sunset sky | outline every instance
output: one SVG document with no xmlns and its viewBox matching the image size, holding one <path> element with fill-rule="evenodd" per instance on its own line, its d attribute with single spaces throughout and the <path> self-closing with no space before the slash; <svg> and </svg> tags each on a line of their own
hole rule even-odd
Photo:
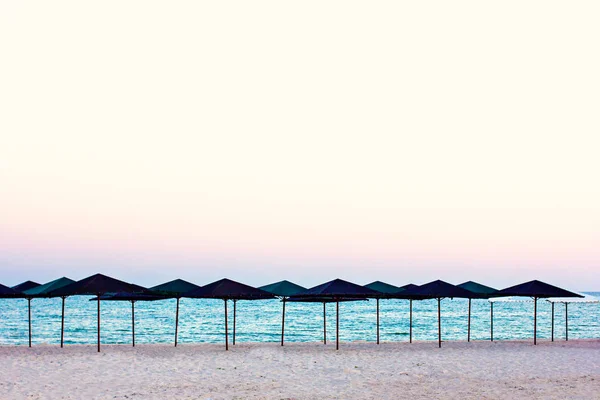
<svg viewBox="0 0 600 400">
<path fill-rule="evenodd" d="M 441 279 L 457 284 L 470 279 L 500 288 L 535 278 L 575 290 L 600 290 L 600 53 L 598 49 L 600 7 L 596 1 L 412 2 L 382 1 L 225 1 L 221 2 L 107 1 L 96 3 L 62 0 L 0 3 L 0 283 L 11 286 L 29 278 L 42 283 L 64 275 L 76 279 L 100 272 L 148 286 L 179 277 L 203 285 L 224 276 L 258 286 L 286 278 L 308 287 L 338 277 L 365 284 L 376 279 L 399 285 Z"/>
</svg>

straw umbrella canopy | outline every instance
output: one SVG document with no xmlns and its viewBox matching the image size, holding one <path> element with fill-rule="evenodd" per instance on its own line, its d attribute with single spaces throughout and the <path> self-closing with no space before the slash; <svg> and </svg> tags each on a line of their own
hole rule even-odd
<svg viewBox="0 0 600 400">
<path fill-rule="evenodd" d="M 101 274 L 96 274 L 81 280 L 49 292 L 48 297 L 66 297 L 76 295 L 88 295 L 97 296 L 97 348 L 99 353 L 101 344 L 100 337 L 100 296 L 109 293 L 127 292 L 130 293 L 149 293 L 148 289 L 141 287 L 141 286 L 129 283 Z"/>
<path fill-rule="evenodd" d="M 334 280 L 327 282 L 309 289 L 301 293 L 297 294 L 294 298 L 301 299 L 325 299 L 335 301 L 336 305 L 336 350 L 339 350 L 339 302 L 342 300 L 362 299 L 366 298 L 379 296 L 381 293 L 363 286 L 339 279 L 334 279 Z"/>
<path fill-rule="evenodd" d="M 478 299 L 488 299 L 492 297 L 495 297 L 498 290 L 472 281 L 468 281 L 456 286 L 467 290 L 474 293 L 474 297 L 468 299 L 468 342 L 470 342 L 471 322 L 471 301 L 473 298 Z M 494 303 L 490 302 L 490 314 L 491 318 L 490 333 L 491 340 L 493 341 L 493 304 Z"/>
<path fill-rule="evenodd" d="M 227 300 L 233 300 L 234 309 L 233 345 L 235 344 L 236 304 L 237 300 L 251 300 L 274 299 L 274 295 L 263 290 L 247 285 L 227 279 L 222 279 L 186 293 L 181 297 L 192 298 L 200 298 L 223 299 L 225 308 L 225 340 L 226 350 L 228 350 L 228 332 L 227 309 Z"/>
<path fill-rule="evenodd" d="M 31 347 L 32 341 L 31 311 L 31 300 L 34 298 L 41 298 L 50 297 L 48 294 L 55 290 L 75 282 L 74 280 L 64 277 L 62 277 L 42 285 L 36 286 L 30 289 L 23 291 L 23 295 L 28 301 L 29 330 L 29 347 Z M 65 299 L 63 296 L 62 299 L 61 331 L 61 347 L 63 347 L 64 317 L 64 305 Z"/>
<path fill-rule="evenodd" d="M 421 300 L 422 296 L 414 294 L 419 287 L 418 285 L 412 284 L 407 284 L 399 287 L 402 291 L 394 294 L 392 298 L 400 299 L 404 299 L 409 300 L 409 343 L 412 343 L 412 331 L 413 323 L 412 325 L 413 317 L 413 300 Z"/>
<path fill-rule="evenodd" d="M 117 293 L 108 293 L 101 296 L 94 297 L 89 301 L 127 301 L 131 302 L 132 310 L 132 347 L 135 347 L 135 301 L 150 301 L 163 300 L 167 298 L 167 297 L 161 295 L 140 293 L 119 292 Z"/>
<path fill-rule="evenodd" d="M 469 298 L 475 296 L 474 293 L 462 288 L 440 280 L 436 280 L 409 291 L 399 293 L 400 296 L 408 294 L 416 299 L 424 300 L 425 299 L 437 299 L 438 307 L 438 344 L 441 349 L 441 299 L 446 298 Z"/>
<path fill-rule="evenodd" d="M 178 341 L 178 328 L 179 310 L 179 306 L 180 300 L 183 294 L 196 289 L 200 288 L 200 286 L 194 284 L 181 279 L 176 279 L 150 288 L 150 290 L 158 294 L 164 295 L 168 298 L 175 298 L 176 300 L 175 334 L 174 345 L 176 348 Z"/>
<path fill-rule="evenodd" d="M 0 298 L 15 298 L 19 297 L 19 292 L 18 292 L 11 288 L 4 285 L 0 284 Z"/>
<path fill-rule="evenodd" d="M 393 298 L 392 294 L 393 295 L 405 290 L 399 287 L 383 282 L 379 281 L 375 281 L 371 283 L 364 286 L 375 291 L 381 293 L 375 297 L 376 301 L 376 335 L 377 339 L 375 343 L 380 344 L 380 329 L 379 306 L 379 301 L 381 298 L 386 299 Z"/>
<path fill-rule="evenodd" d="M 565 340 L 568 341 L 568 305 L 571 303 L 599 303 L 600 301 L 597 297 L 582 293 L 574 292 L 584 297 L 580 298 L 560 297 L 554 298 L 547 298 L 546 301 L 550 302 L 552 306 L 552 319 L 551 337 L 554 342 L 554 316 L 555 318 L 554 307 L 555 303 L 563 303 L 565 306 Z"/>
<path fill-rule="evenodd" d="M 537 280 L 533 280 L 521 284 L 506 288 L 497 292 L 497 296 L 506 296 L 529 297 L 533 298 L 534 304 L 534 345 L 537 345 L 537 301 L 539 298 L 562 297 L 576 297 L 581 298 L 584 296 Z"/>
<path fill-rule="evenodd" d="M 306 288 L 286 280 L 285 280 L 259 287 L 259 289 L 263 290 L 272 294 L 280 298 L 282 302 L 282 317 L 281 340 L 281 346 L 285 345 L 284 344 L 285 320 L 285 311 L 286 301 L 288 298 L 306 290 Z"/>
<path fill-rule="evenodd" d="M 29 280 L 12 287 L 12 289 L 16 291 L 21 293 L 27 290 L 40 286 L 40 284 Z"/>
<path fill-rule="evenodd" d="M 35 288 L 41 285 L 39 283 L 28 280 L 17 285 L 11 288 L 19 294 L 17 297 L 26 299 L 28 303 L 29 329 L 29 347 L 31 347 L 31 298 L 27 297 L 23 292 L 27 290 Z"/>
</svg>

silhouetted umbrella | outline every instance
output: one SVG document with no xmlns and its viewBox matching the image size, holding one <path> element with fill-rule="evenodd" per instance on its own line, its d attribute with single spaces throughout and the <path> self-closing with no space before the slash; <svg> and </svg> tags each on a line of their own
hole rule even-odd
<svg viewBox="0 0 600 400">
<path fill-rule="evenodd" d="M 295 298 L 302 299 L 328 299 L 336 302 L 336 350 L 339 350 L 339 301 L 345 299 L 361 299 L 380 295 L 381 293 L 363 286 L 339 279 L 336 279 L 317 286 L 316 286 L 294 296 Z"/>
<path fill-rule="evenodd" d="M 413 284 L 408 284 L 398 287 L 405 290 L 413 290 L 419 287 L 419 285 Z"/>
<path fill-rule="evenodd" d="M 200 286 L 194 284 L 181 279 L 176 279 L 150 288 L 151 291 L 167 296 L 170 298 L 176 298 L 176 308 L 175 331 L 175 335 L 174 346 L 177 347 L 178 337 L 178 327 L 179 307 L 180 299 L 184 293 L 200 288 Z"/>
<path fill-rule="evenodd" d="M 380 298 L 392 298 L 391 294 L 392 295 L 403 291 L 405 290 L 396 286 L 380 281 L 376 281 L 364 286 L 368 288 L 376 291 L 381 294 L 375 297 L 376 301 L 376 335 L 377 339 L 375 343 L 380 344 L 380 329 L 379 306 L 379 302 Z"/>
<path fill-rule="evenodd" d="M 441 346 L 441 298 L 468 298 L 474 296 L 474 294 L 467 290 L 440 280 L 437 280 L 423 285 L 409 293 L 411 295 L 417 296 L 416 298 L 421 297 L 421 299 L 437 299 L 438 307 L 438 342 L 440 348 Z M 400 292 L 400 296 L 406 294 L 406 292 Z"/>
<path fill-rule="evenodd" d="M 18 298 L 20 297 L 20 293 L 11 288 L 4 285 L 0 284 L 0 298 Z"/>
<path fill-rule="evenodd" d="M 509 296 L 532 297 L 534 301 L 534 345 L 537 345 L 537 301 L 539 298 L 560 297 L 583 297 L 583 296 L 549 284 L 536 280 L 531 281 L 503 289 L 497 292 L 497 296 Z"/>
<path fill-rule="evenodd" d="M 319 303 L 322 303 L 323 307 L 323 341 L 325 345 L 327 344 L 326 319 L 326 304 L 331 303 L 341 302 L 360 301 L 368 301 L 368 298 L 355 298 L 339 299 L 335 300 L 331 298 L 325 297 L 321 298 L 317 297 L 313 298 L 299 298 L 291 297 L 286 300 L 288 302 Z"/>
<path fill-rule="evenodd" d="M 89 301 L 99 301 L 97 300 L 106 301 L 130 301 L 132 306 L 132 346 L 135 347 L 135 305 L 134 307 L 136 301 L 150 301 L 163 300 L 167 298 L 167 297 L 161 295 L 149 294 L 138 293 L 122 292 L 116 293 L 107 293 L 101 296 L 94 297 Z"/>
<path fill-rule="evenodd" d="M 419 300 L 423 297 L 413 293 L 420 287 L 418 285 L 412 284 L 407 284 L 399 288 L 404 290 L 395 294 L 393 298 L 400 299 L 405 299 L 409 300 L 409 343 L 412 343 L 412 331 L 413 323 L 412 325 L 413 317 L 413 300 Z"/>
<path fill-rule="evenodd" d="M 19 292 L 18 292 L 11 288 L 4 285 L 0 284 L 0 298 L 14 298 L 19 297 Z"/>
<path fill-rule="evenodd" d="M 40 286 L 40 284 L 29 280 L 12 287 L 12 289 L 18 292 L 23 292 L 30 289 Z"/>
<path fill-rule="evenodd" d="M 475 295 L 473 298 L 480 299 L 488 299 L 496 296 L 498 290 L 472 281 L 468 281 L 457 286 L 467 290 L 474 293 Z M 471 297 L 468 300 L 468 342 L 470 342 L 471 313 Z M 490 337 L 493 342 L 493 303 L 489 303 L 491 304 L 491 309 L 490 316 L 491 314 Z"/>
<path fill-rule="evenodd" d="M 282 302 L 282 317 L 281 340 L 281 346 L 285 345 L 284 344 L 285 318 L 285 310 L 286 302 L 287 298 L 306 290 L 306 288 L 286 280 L 285 280 L 263 286 L 258 288 L 272 294 L 280 298 Z"/>
<path fill-rule="evenodd" d="M 27 299 L 28 303 L 29 326 L 29 347 L 31 347 L 31 308 L 30 303 L 31 299 L 26 297 L 23 292 L 30 289 L 40 286 L 39 283 L 28 280 L 17 285 L 12 287 L 13 290 L 19 293 L 19 297 L 22 298 Z"/>
<path fill-rule="evenodd" d="M 551 303 L 552 307 L 551 330 L 551 337 L 554 342 L 554 319 L 555 315 L 554 308 L 555 303 L 563 303 L 565 307 L 565 340 L 568 341 L 568 305 L 571 303 L 599 303 L 600 301 L 597 297 L 589 295 L 582 293 L 577 293 L 584 297 L 580 298 L 547 298 L 546 300 Z"/>
<path fill-rule="evenodd" d="M 93 295 L 97 296 L 97 344 L 98 352 L 100 352 L 100 296 L 107 293 L 116 293 L 120 292 L 137 293 L 149 293 L 148 289 L 142 287 L 138 285 L 132 284 L 100 274 L 96 274 L 81 280 L 52 291 L 47 297 L 66 297 L 74 295 Z"/>
<path fill-rule="evenodd" d="M 59 288 L 63 287 L 67 285 L 75 282 L 75 281 L 65 277 L 62 277 L 42 285 L 39 285 L 27 290 L 23 291 L 23 295 L 28 301 L 29 329 L 29 347 L 31 347 L 32 338 L 31 315 L 31 302 L 32 298 L 40 298 L 49 297 L 49 293 Z M 62 306 L 61 327 L 65 327 L 64 326 L 64 296 L 62 299 Z M 63 347 L 63 329 L 61 328 L 61 347 Z"/>
<path fill-rule="evenodd" d="M 233 299 L 234 309 L 234 315 L 233 344 L 235 344 L 236 310 L 236 302 L 239 300 L 251 300 L 274 299 L 275 296 L 263 290 L 227 279 L 222 279 L 186 293 L 181 297 L 194 298 L 205 298 L 220 299 L 224 300 L 225 310 L 225 338 L 226 350 L 228 350 L 227 301 Z"/>
</svg>

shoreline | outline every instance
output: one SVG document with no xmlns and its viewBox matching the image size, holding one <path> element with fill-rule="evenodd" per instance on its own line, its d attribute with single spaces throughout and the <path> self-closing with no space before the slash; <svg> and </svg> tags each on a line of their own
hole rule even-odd
<svg viewBox="0 0 600 400">
<path fill-rule="evenodd" d="M 552 341 L 546 338 L 542 339 L 538 338 L 537 345 L 534 345 L 533 339 L 516 339 L 496 340 L 492 341 L 488 340 L 456 340 L 442 341 L 442 349 L 453 344 L 477 345 L 478 344 L 529 344 L 535 346 L 585 343 L 592 342 L 600 342 L 600 338 L 581 338 L 565 340 L 564 338 L 556 339 Z M 134 349 L 145 347 L 161 347 L 170 348 L 189 347 L 222 347 L 225 352 L 225 342 L 220 343 L 208 342 L 178 342 L 177 346 L 175 347 L 173 343 L 136 343 L 135 347 L 130 343 L 101 343 L 101 349 L 113 347 L 119 348 L 126 347 L 130 347 Z M 303 342 L 286 342 L 282 347 L 279 341 L 263 342 L 238 342 L 234 345 L 230 340 L 229 344 L 229 350 L 246 346 L 259 346 L 283 348 L 298 346 L 310 346 L 335 347 L 335 339 L 325 344 L 321 341 Z M 437 348 L 438 340 L 413 340 L 412 344 L 408 341 L 381 341 L 379 345 L 374 341 L 365 340 L 347 341 L 340 341 L 339 346 L 339 352 L 346 347 L 356 345 L 366 346 L 371 345 L 375 347 L 387 346 L 420 345 L 433 344 Z M 89 347 L 97 350 L 97 343 L 89 343 L 87 344 L 65 344 L 63 349 L 72 347 L 81 348 Z M 0 345 L 0 349 L 13 348 L 29 348 L 28 343 L 22 344 L 4 344 Z M 41 347 L 44 348 L 60 348 L 60 344 L 40 343 L 34 343 L 31 348 Z"/>
<path fill-rule="evenodd" d="M 600 387 L 600 339 L 577 339 L 566 341 L 540 341 L 536 347 L 531 341 L 451 341 L 438 348 L 435 341 L 405 342 L 343 342 L 337 352 L 334 343 L 289 343 L 282 347 L 279 343 L 238 343 L 225 352 L 224 345 L 211 343 L 169 345 L 165 344 L 120 345 L 104 345 L 99 354 L 94 345 L 70 345 L 63 348 L 54 345 L 18 346 L 0 347 L 0 398 L 23 399 L 178 399 L 182 398 L 205 399 L 249 398 L 254 399 L 381 399 L 409 398 L 414 399 L 495 399 L 508 398 L 531 399 L 589 399 L 597 397 Z"/>
</svg>

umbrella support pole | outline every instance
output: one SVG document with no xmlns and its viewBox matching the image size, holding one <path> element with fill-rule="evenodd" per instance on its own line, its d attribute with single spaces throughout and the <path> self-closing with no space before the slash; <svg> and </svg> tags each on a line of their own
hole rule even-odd
<svg viewBox="0 0 600 400">
<path fill-rule="evenodd" d="M 132 347 L 135 347 L 135 312 L 134 307 L 135 301 L 131 301 L 132 309 Z"/>
<path fill-rule="evenodd" d="M 534 345 L 537 345 L 537 297 L 534 297 Z"/>
<path fill-rule="evenodd" d="M 380 344 L 380 328 L 379 309 L 379 298 L 376 299 L 377 309 L 377 344 Z"/>
<path fill-rule="evenodd" d="M 439 348 L 441 348 L 441 341 L 442 343 L 441 334 L 441 309 L 440 311 L 441 305 L 441 298 L 438 298 L 438 340 Z"/>
<path fill-rule="evenodd" d="M 100 352 L 100 306 L 100 298 L 101 294 L 99 292 L 97 295 L 97 341 L 97 351 Z"/>
<path fill-rule="evenodd" d="M 286 302 L 285 298 L 281 301 L 283 302 L 282 309 L 282 319 L 281 338 L 281 346 L 285 345 L 284 344 L 284 337 L 285 319 L 285 310 Z"/>
<path fill-rule="evenodd" d="M 471 298 L 469 298 L 468 301 L 468 336 L 467 338 L 469 343 L 470 341 L 471 323 Z"/>
<path fill-rule="evenodd" d="M 410 302 L 409 309 L 410 309 L 409 314 L 409 343 L 412 343 L 412 339 L 413 323 L 412 319 L 413 313 L 412 314 L 413 308 L 413 300 L 411 299 L 408 301 Z"/>
<path fill-rule="evenodd" d="M 336 350 L 339 350 L 339 301 L 336 301 Z"/>
<path fill-rule="evenodd" d="M 326 323 L 326 304 L 324 301 L 323 306 L 323 335 L 324 343 L 326 346 L 327 342 Z"/>
<path fill-rule="evenodd" d="M 176 300 L 176 309 L 175 328 L 175 337 L 174 346 L 177 347 L 178 337 L 178 328 L 179 310 L 179 304 L 180 300 L 179 296 Z"/>
<path fill-rule="evenodd" d="M 555 322 L 554 324 L 555 316 L 555 306 L 554 302 L 552 302 L 551 309 L 551 341 L 554 342 L 554 332 Z"/>
<path fill-rule="evenodd" d="M 492 302 L 490 302 L 490 337 L 492 342 L 494 341 L 493 328 L 493 307 L 494 303 Z"/>
<path fill-rule="evenodd" d="M 61 348 L 63 348 L 64 338 L 64 320 L 65 302 L 65 298 L 63 295 L 62 300 L 62 304 L 61 323 L 61 345 L 60 343 Z"/>
<path fill-rule="evenodd" d="M 225 340 L 226 350 L 228 350 L 228 324 L 227 305 L 227 299 L 224 299 L 225 313 Z"/>
<path fill-rule="evenodd" d="M 568 338 L 568 303 L 565 302 L 565 339 L 566 341 L 570 340 Z"/>
<path fill-rule="evenodd" d="M 29 347 L 32 347 L 32 334 L 31 315 L 31 298 L 27 298 L 28 302 L 28 316 L 29 334 Z"/>
<path fill-rule="evenodd" d="M 237 300 L 235 298 L 233 301 L 233 339 L 232 344 L 235 345 L 236 343 L 236 304 Z"/>
</svg>

